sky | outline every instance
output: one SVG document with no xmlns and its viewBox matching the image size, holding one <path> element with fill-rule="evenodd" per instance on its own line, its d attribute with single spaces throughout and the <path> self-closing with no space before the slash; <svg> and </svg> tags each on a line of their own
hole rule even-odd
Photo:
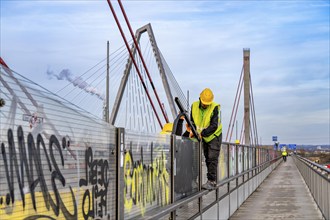
<svg viewBox="0 0 330 220">
<path fill-rule="evenodd" d="M 272 136 L 277 136 L 280 143 L 293 144 L 330 144 L 330 12 L 330 0 L 319 1 L 315 0 L 251 1 L 247 0 L 177 1 L 148 1 L 131 0 L 122 2 L 134 30 L 150 22 L 158 44 L 161 51 L 183 91 L 189 91 L 190 101 L 197 100 L 201 91 L 208 86 L 215 93 L 215 101 L 221 104 L 224 131 L 227 131 L 243 62 L 243 48 L 250 48 L 251 58 L 250 70 L 253 88 L 253 94 L 259 139 L 260 144 L 273 144 Z M 69 0 L 65 1 L 1 0 L 0 43 L 0 55 L 13 70 L 43 86 L 61 89 L 62 85 L 50 82 L 45 71 L 51 69 L 57 73 L 66 68 L 76 73 L 82 73 L 104 58 L 107 40 L 115 49 L 124 44 L 106 0 L 89 1 Z M 112 1 L 119 16 L 120 10 L 116 1 Z"/>
</svg>

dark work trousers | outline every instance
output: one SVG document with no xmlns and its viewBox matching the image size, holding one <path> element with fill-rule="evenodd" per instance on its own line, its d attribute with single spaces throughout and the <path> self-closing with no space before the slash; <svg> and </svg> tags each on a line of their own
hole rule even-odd
<svg viewBox="0 0 330 220">
<path fill-rule="evenodd" d="M 222 134 L 219 135 L 221 136 L 216 137 L 211 141 L 207 143 L 203 141 L 203 147 L 206 165 L 207 167 L 207 179 L 211 181 L 217 181 L 217 174 L 218 160 L 220 152 L 222 140 Z"/>
</svg>

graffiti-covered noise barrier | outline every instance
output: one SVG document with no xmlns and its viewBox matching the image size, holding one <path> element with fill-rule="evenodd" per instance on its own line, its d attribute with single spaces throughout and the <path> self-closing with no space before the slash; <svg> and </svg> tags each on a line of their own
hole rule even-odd
<svg viewBox="0 0 330 220">
<path fill-rule="evenodd" d="M 171 174 L 170 163 L 170 141 L 169 136 L 157 135 L 143 135 L 127 131 L 125 134 L 125 149 L 122 155 L 123 166 L 122 170 L 123 174 L 123 199 L 125 218 L 134 218 L 137 216 L 143 216 L 145 212 L 154 208 L 164 206 L 170 204 L 170 191 L 171 187 L 170 178 Z"/>
<path fill-rule="evenodd" d="M 170 192 L 172 188 L 170 178 L 172 174 L 170 148 L 170 136 L 157 134 L 152 135 L 140 134 L 116 128 L 82 110 L 14 72 L 1 66 L 0 79 L 0 98 L 4 99 L 6 104 L 0 108 L 0 138 L 1 142 L 0 167 L 0 219 L 111 219 L 115 219 L 119 216 L 124 219 L 141 217 L 147 211 L 167 205 L 172 201 Z M 196 187 L 181 188 L 186 182 L 178 179 L 177 199 L 182 198 L 196 191 Z M 183 144 L 192 153 L 189 142 L 197 149 L 196 144 L 189 141 Z M 197 156 L 193 157 L 186 154 L 185 161 L 191 161 Z M 195 160 L 195 165 L 189 168 L 197 170 L 198 164 Z M 182 158 L 184 152 L 174 155 Z"/>
<path fill-rule="evenodd" d="M 65 148 L 69 147 L 65 138 L 61 142 L 53 134 L 49 139 L 49 144 L 46 144 L 43 137 L 39 133 L 35 141 L 31 133 L 25 135 L 20 125 L 17 130 L 17 136 L 15 141 L 13 132 L 10 128 L 7 133 L 8 140 L 7 141 L 8 145 L 3 142 L 1 144 L 1 163 L 0 212 L 1 219 L 32 219 L 47 218 L 54 219 L 58 218 L 67 219 L 87 219 L 90 217 L 103 217 L 110 218 L 111 214 L 109 207 L 107 197 L 111 196 L 109 188 L 109 159 L 98 159 L 90 146 L 82 154 L 85 158 L 80 164 L 71 162 L 65 154 Z M 77 179 L 76 174 L 81 172 Z M 76 157 L 80 157 L 78 151 Z"/>
<path fill-rule="evenodd" d="M 5 67 L 1 66 L 0 79 L 0 97 L 5 100 L 5 105 L 0 108 L 0 142 L 1 146 L 0 163 L 0 219 L 87 219 L 91 218 L 102 219 L 115 219 L 116 200 L 115 193 L 116 158 L 113 153 L 116 143 L 116 129 L 53 94 Z"/>
</svg>

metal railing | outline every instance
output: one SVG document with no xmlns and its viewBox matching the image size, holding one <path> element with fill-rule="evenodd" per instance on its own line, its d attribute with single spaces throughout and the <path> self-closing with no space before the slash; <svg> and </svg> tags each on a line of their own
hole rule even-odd
<svg viewBox="0 0 330 220">
<path fill-rule="evenodd" d="M 146 213 L 142 219 L 194 219 L 201 216 L 204 218 L 216 217 L 219 219 L 228 219 L 239 207 L 254 191 L 281 161 L 278 152 L 271 150 L 224 142 L 221 149 L 225 155 L 225 164 L 219 164 L 226 168 L 226 177 L 222 179 L 218 176 L 217 188 L 211 191 L 205 190 L 198 191 L 184 198 L 178 200 L 168 205 L 156 210 L 152 210 Z M 203 168 L 198 168 L 203 171 L 207 168 L 202 164 Z M 189 214 L 185 213 L 184 210 L 189 210 Z M 204 177 L 203 172 L 198 175 Z"/>
<path fill-rule="evenodd" d="M 330 169 L 325 168 L 320 165 L 300 156 L 296 155 L 293 157 L 297 167 L 299 171 L 303 177 L 314 199 L 322 213 L 324 218 L 330 220 Z"/>
</svg>

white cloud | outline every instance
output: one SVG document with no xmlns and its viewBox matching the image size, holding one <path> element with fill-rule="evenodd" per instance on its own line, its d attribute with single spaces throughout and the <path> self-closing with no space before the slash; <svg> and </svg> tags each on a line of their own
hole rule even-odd
<svg viewBox="0 0 330 220">
<path fill-rule="evenodd" d="M 288 142 L 292 136 L 297 143 L 314 142 L 329 144 L 329 106 L 329 15 L 328 4 L 323 1 L 289 1 L 127 1 L 123 2 L 133 30 L 151 22 L 160 49 L 185 94 L 189 89 L 191 101 L 197 99 L 201 90 L 206 87 L 212 88 L 223 108 L 224 128 L 227 127 L 243 61 L 243 48 L 247 47 L 251 48 L 251 70 L 258 124 L 261 136 L 265 143 L 271 143 L 271 136 L 275 134 L 288 135 Z M 1 3 L 1 55 L 13 69 L 41 84 L 49 84 L 44 73 L 48 67 L 57 72 L 67 68 L 76 73 L 82 73 L 104 58 L 106 53 L 106 41 L 110 39 L 110 48 L 114 50 L 123 44 L 120 34 L 106 1 L 6 1 Z M 112 1 L 127 37 L 128 32 L 117 3 Z M 319 132 L 318 138 L 307 132 L 311 126 Z M 299 142 L 300 134 L 306 138 Z"/>
</svg>

